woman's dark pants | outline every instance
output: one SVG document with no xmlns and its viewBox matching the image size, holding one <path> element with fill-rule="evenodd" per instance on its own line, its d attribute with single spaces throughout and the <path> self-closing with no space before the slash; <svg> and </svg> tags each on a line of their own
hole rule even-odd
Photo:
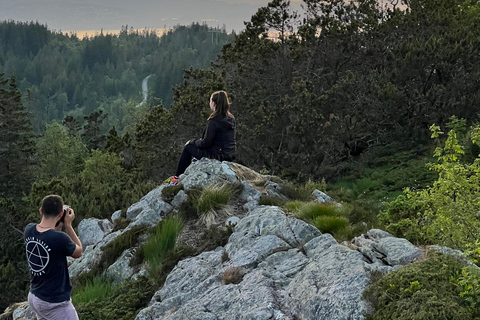
<svg viewBox="0 0 480 320">
<path fill-rule="evenodd" d="M 196 145 L 192 144 L 187 144 L 184 148 L 178 164 L 177 169 L 175 176 L 179 177 L 178 176 L 184 173 L 186 169 L 190 164 L 192 160 L 192 156 L 199 160 L 204 157 L 210 157 L 210 154 L 205 150 L 199 149 Z"/>
</svg>

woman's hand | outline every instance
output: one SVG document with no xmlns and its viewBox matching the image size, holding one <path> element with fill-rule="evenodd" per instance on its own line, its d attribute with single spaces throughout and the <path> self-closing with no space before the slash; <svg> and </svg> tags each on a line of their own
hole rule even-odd
<svg viewBox="0 0 480 320">
<path fill-rule="evenodd" d="M 185 144 L 185 146 L 186 146 L 190 144 L 195 140 L 193 139 L 188 140 Z"/>
</svg>

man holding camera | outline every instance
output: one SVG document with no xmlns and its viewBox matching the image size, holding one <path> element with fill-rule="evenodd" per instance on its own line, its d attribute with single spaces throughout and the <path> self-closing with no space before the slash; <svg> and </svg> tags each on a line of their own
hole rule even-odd
<svg viewBox="0 0 480 320">
<path fill-rule="evenodd" d="M 37 320 L 78 320 L 78 316 L 70 298 L 71 287 L 66 257 L 79 258 L 82 254 L 82 245 L 71 224 L 75 217 L 74 212 L 69 206 L 64 206 L 62 198 L 57 195 L 49 195 L 43 199 L 40 211 L 42 218 L 40 224 L 30 223 L 25 229 L 24 236 L 27 259 L 29 264 L 31 283 L 28 301 L 31 308 L 37 316 Z M 65 227 L 65 232 L 60 231 Z"/>
</svg>

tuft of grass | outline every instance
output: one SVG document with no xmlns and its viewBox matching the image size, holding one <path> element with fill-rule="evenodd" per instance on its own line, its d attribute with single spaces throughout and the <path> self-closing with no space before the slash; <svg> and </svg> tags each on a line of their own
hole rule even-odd
<svg viewBox="0 0 480 320">
<path fill-rule="evenodd" d="M 209 227 L 214 223 L 218 215 L 218 211 L 224 208 L 236 190 L 235 186 L 228 184 L 216 184 L 214 185 L 206 186 L 201 192 L 193 195 L 193 204 L 196 208 L 199 215 L 199 221 Z"/>
<path fill-rule="evenodd" d="M 202 191 L 200 195 L 196 201 L 197 208 L 199 212 L 204 212 L 215 211 L 220 209 L 224 207 L 228 202 L 232 194 L 232 187 L 227 184 L 215 184 L 217 185 L 206 186 Z"/>
<path fill-rule="evenodd" d="M 338 208 L 331 204 L 327 204 L 321 203 L 323 204 L 313 202 L 309 202 L 299 206 L 299 208 L 296 213 L 296 217 L 303 220 L 307 220 L 314 221 L 317 217 L 322 216 L 335 216 L 339 215 Z"/>
<path fill-rule="evenodd" d="M 167 253 L 175 248 L 176 240 L 183 227 L 183 222 L 179 219 L 174 217 L 170 217 L 167 219 L 162 221 L 153 229 L 152 233 L 145 243 L 140 248 L 139 253 L 143 258 L 144 260 L 148 262 L 151 268 L 155 268 L 163 262 Z"/>
<path fill-rule="evenodd" d="M 105 299 L 113 295 L 112 284 L 106 276 L 101 275 L 95 277 L 91 280 L 87 282 L 85 286 L 75 292 L 72 296 L 72 300 L 74 305 L 81 303 L 87 303 L 91 301 L 96 300 Z"/>
<path fill-rule="evenodd" d="M 349 221 L 347 218 L 339 216 L 317 216 L 313 222 L 313 225 L 319 230 L 323 233 L 334 233 L 345 228 L 349 225 Z"/>
</svg>

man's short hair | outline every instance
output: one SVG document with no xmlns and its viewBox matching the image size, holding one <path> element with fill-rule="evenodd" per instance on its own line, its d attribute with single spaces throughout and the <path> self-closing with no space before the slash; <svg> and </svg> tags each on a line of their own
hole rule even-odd
<svg viewBox="0 0 480 320">
<path fill-rule="evenodd" d="M 63 200 L 60 196 L 56 195 L 47 195 L 42 201 L 42 213 L 44 216 L 51 217 L 57 216 L 63 209 Z"/>
</svg>

